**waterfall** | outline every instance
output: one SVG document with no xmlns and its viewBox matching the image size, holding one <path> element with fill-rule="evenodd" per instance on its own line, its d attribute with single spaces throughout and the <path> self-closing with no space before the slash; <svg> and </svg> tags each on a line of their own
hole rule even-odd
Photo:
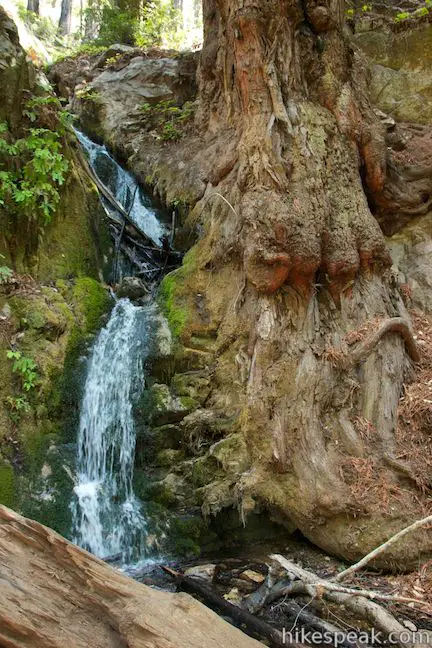
<svg viewBox="0 0 432 648">
<path fill-rule="evenodd" d="M 133 481 L 136 437 L 133 413 L 133 408 L 144 387 L 144 363 L 149 353 L 152 329 L 155 325 L 155 305 L 136 306 L 127 299 L 120 299 L 113 309 L 108 323 L 99 333 L 90 356 L 81 407 L 77 444 L 76 480 L 73 499 L 71 503 L 73 541 L 101 558 L 121 553 L 123 562 L 128 562 L 146 555 L 146 523 L 141 504 L 134 494 Z M 136 187 L 136 182 L 111 158 L 106 149 L 77 131 L 82 146 L 87 150 L 92 167 L 102 181 L 130 213 L 131 217 L 157 243 L 164 231 L 148 201 Z"/>
<path fill-rule="evenodd" d="M 143 389 L 144 363 L 148 349 L 149 332 L 148 326 L 151 307 L 136 307 L 127 299 L 120 299 L 115 306 L 108 323 L 99 333 L 90 359 L 82 404 L 77 444 L 77 476 L 74 490 L 76 497 L 72 503 L 74 542 L 100 557 L 122 553 L 124 561 L 143 553 L 146 527 L 140 504 L 134 494 L 132 485 L 135 451 L 135 429 L 133 417 L 133 405 Z"/>
<path fill-rule="evenodd" d="M 105 147 L 94 142 L 78 130 L 74 130 L 83 148 L 87 151 L 90 164 L 96 174 L 128 212 L 134 221 L 156 244 L 160 244 L 165 230 L 157 218 L 156 211 L 152 208 L 150 200 L 143 193 L 132 176 L 119 165 L 110 155 Z"/>
</svg>

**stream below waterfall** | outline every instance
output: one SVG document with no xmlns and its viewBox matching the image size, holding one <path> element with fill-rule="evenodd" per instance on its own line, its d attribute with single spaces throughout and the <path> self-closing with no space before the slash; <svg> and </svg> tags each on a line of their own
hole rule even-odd
<svg viewBox="0 0 432 648">
<path fill-rule="evenodd" d="M 145 557 L 148 553 L 146 542 L 146 518 L 143 505 L 133 493 L 133 480 L 136 437 L 133 408 L 145 385 L 145 363 L 151 344 L 156 308 L 151 302 L 138 306 L 125 297 L 116 301 L 108 321 L 95 340 L 89 360 L 80 412 L 76 460 L 76 481 L 70 506 L 72 514 L 72 538 L 74 542 L 101 558 L 121 554 L 122 563 L 134 562 Z M 93 170 L 127 211 L 132 219 L 156 244 L 160 243 L 165 230 L 149 200 L 143 193 L 131 175 L 119 166 L 109 154 L 106 148 L 93 142 L 77 130 L 79 141 L 87 153 Z"/>
</svg>

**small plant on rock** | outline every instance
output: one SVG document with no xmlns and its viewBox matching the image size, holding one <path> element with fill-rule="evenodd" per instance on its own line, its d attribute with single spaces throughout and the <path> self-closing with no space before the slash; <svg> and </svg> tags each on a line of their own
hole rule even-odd
<svg viewBox="0 0 432 648">
<path fill-rule="evenodd" d="M 14 361 L 12 367 L 12 372 L 20 377 L 21 385 L 22 389 L 27 392 L 36 387 L 38 380 L 37 366 L 34 360 L 23 355 L 21 351 L 8 350 L 7 353 L 7 358 Z"/>
</svg>

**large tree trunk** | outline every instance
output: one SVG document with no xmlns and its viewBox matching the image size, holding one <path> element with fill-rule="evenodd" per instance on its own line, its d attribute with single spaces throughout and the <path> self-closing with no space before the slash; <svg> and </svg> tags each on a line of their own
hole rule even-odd
<svg viewBox="0 0 432 648">
<path fill-rule="evenodd" d="M 68 646 L 75 648 L 171 648 L 213 648 L 261 648 L 262 644 L 248 637 L 186 594 L 173 594 L 151 589 L 132 580 L 37 522 L 28 520 L 0 505 L 0 645 L 5 648 L 64 648 Z"/>
<path fill-rule="evenodd" d="M 36 14 L 39 15 L 39 0 L 28 0 L 27 5 L 27 10 Z"/>
<path fill-rule="evenodd" d="M 357 558 L 407 522 L 421 516 L 420 494 L 394 456 L 397 407 L 410 357 L 416 358 L 408 317 L 389 270 L 391 264 L 382 232 L 368 205 L 380 205 L 383 211 L 394 207 L 395 185 L 399 186 L 399 210 L 406 208 L 407 189 L 399 173 L 388 173 L 384 132 L 368 101 L 366 72 L 362 58 L 354 51 L 344 31 L 344 0 L 267 0 L 204 0 L 205 38 L 199 73 L 200 89 L 198 125 L 209 134 L 207 154 L 214 162 L 205 196 L 196 207 L 191 218 L 201 218 L 205 232 L 194 253 L 193 273 L 183 270 L 179 297 L 184 301 L 189 291 L 199 295 L 200 310 L 192 306 L 182 336 L 187 347 L 203 332 L 216 336 L 215 389 L 206 407 L 242 412 L 238 420 L 251 457 L 251 469 L 240 477 L 232 496 L 245 514 L 256 505 L 264 505 L 289 526 L 297 526 L 307 537 L 326 549 L 349 558 Z M 424 532 L 415 543 L 397 547 L 393 556 L 415 558 L 432 545 Z M 205 504 L 209 512 L 221 506 L 213 492 Z M 208 197 L 216 191 L 230 201 L 230 206 L 216 196 Z M 373 431 L 369 438 L 361 433 L 364 426 Z M 367 341 L 381 323 L 380 335 Z"/>
<path fill-rule="evenodd" d="M 62 0 L 61 5 L 61 12 L 59 20 L 59 32 L 63 35 L 68 35 L 71 30 L 72 6 L 73 3 L 72 0 Z"/>
</svg>

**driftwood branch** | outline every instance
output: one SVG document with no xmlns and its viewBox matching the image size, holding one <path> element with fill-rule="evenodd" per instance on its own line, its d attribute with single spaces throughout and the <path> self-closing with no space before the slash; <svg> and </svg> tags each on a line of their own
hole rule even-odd
<svg viewBox="0 0 432 648">
<path fill-rule="evenodd" d="M 271 558 L 277 561 L 289 574 L 303 582 L 305 594 L 315 597 L 323 597 L 328 600 L 344 606 L 348 609 L 370 622 L 373 627 L 388 635 L 392 634 L 395 638 L 407 629 L 388 611 L 373 601 L 361 595 L 357 591 L 355 595 L 340 590 L 336 584 L 320 578 L 315 574 L 297 566 L 292 562 L 279 555 L 272 555 Z M 410 645 L 401 641 L 400 645 Z"/>
<path fill-rule="evenodd" d="M 155 245 L 153 240 L 137 225 L 122 205 L 116 199 L 111 192 L 97 176 L 92 169 L 80 148 L 78 148 L 77 153 L 79 161 L 83 169 L 90 179 L 96 186 L 99 191 L 110 204 L 116 212 L 118 212 L 123 218 L 138 234 L 143 239 L 153 246 Z M 118 224 L 118 219 L 114 221 Z"/>
<path fill-rule="evenodd" d="M 432 523 L 432 516 L 428 516 L 428 517 L 418 520 L 400 531 L 393 536 L 391 538 L 368 554 L 358 562 L 340 573 L 332 579 L 335 582 L 339 582 L 348 576 L 366 565 L 379 555 L 386 551 L 391 546 L 399 541 L 403 537 L 419 528 Z"/>
</svg>

